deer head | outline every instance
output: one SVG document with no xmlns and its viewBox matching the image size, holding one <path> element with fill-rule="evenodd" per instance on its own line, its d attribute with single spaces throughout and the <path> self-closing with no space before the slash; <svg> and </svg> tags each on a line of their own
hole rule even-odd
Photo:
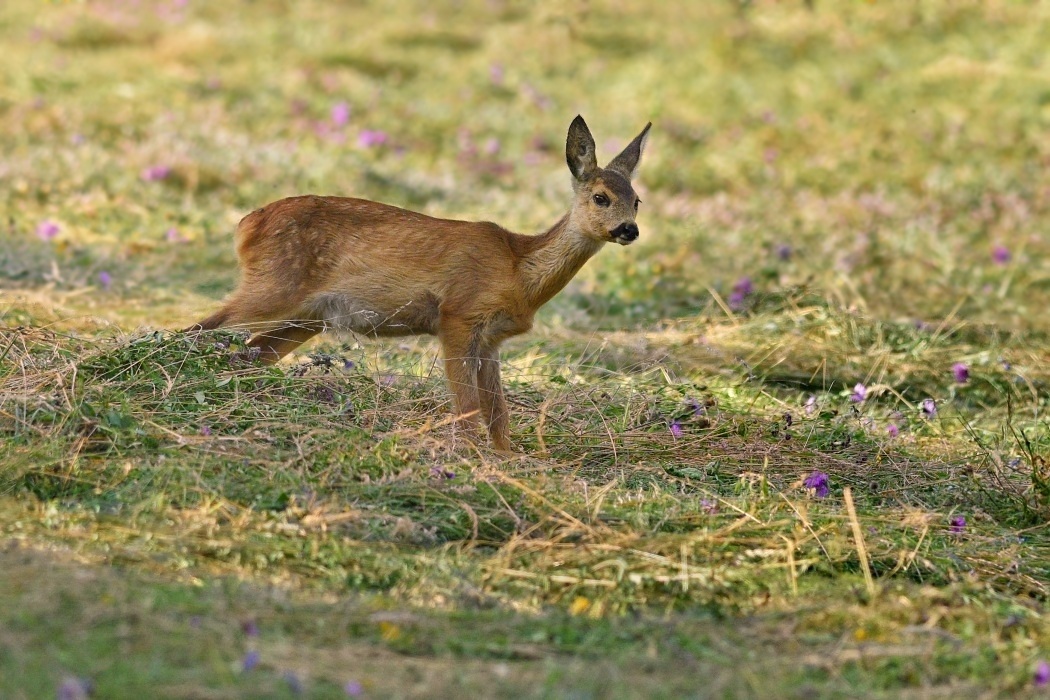
<svg viewBox="0 0 1050 700">
<path fill-rule="evenodd" d="M 578 115 L 569 126 L 566 145 L 566 160 L 573 177 L 574 200 L 573 215 L 581 233 L 590 239 L 601 242 L 616 242 L 626 246 L 638 238 L 639 230 L 635 221 L 640 201 L 632 186 L 631 181 L 638 167 L 650 127 L 651 122 L 604 168 L 598 168 L 594 140 L 583 118 Z"/>
</svg>

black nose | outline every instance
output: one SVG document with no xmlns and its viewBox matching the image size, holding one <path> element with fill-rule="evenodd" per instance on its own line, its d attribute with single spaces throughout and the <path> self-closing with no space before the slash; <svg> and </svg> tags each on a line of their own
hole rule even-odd
<svg viewBox="0 0 1050 700">
<path fill-rule="evenodd" d="M 638 238 L 639 234 L 638 226 L 633 222 L 621 224 L 611 232 L 611 236 L 615 239 L 626 241 L 628 242 L 633 241 Z"/>
</svg>

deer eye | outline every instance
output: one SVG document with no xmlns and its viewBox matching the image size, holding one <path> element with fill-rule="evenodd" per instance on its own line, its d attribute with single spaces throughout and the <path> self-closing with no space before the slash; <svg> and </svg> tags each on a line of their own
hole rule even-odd
<svg viewBox="0 0 1050 700">
<path fill-rule="evenodd" d="M 605 195 L 601 193 L 598 193 L 593 196 L 593 201 L 599 206 L 605 207 L 609 206 L 610 202 L 609 198 Z"/>
</svg>

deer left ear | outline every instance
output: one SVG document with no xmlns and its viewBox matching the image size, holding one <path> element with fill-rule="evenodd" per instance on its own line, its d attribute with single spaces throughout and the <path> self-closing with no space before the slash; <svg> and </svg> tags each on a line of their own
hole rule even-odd
<svg viewBox="0 0 1050 700">
<path fill-rule="evenodd" d="M 590 178 L 597 169 L 595 142 L 582 116 L 577 115 L 571 124 L 568 132 L 566 146 L 566 161 L 573 176 L 578 183 Z"/>
<path fill-rule="evenodd" d="M 648 133 L 652 125 L 650 121 L 644 128 L 638 136 L 634 139 L 607 165 L 606 169 L 615 171 L 625 176 L 629 179 L 633 179 L 637 169 L 648 138 Z"/>
</svg>

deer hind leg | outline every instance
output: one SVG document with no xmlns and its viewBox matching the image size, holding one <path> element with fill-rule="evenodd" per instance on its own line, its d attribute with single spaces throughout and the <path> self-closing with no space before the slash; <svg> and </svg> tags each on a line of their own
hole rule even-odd
<svg viewBox="0 0 1050 700">
<path fill-rule="evenodd" d="M 266 364 L 272 364 L 323 330 L 325 323 L 309 318 L 300 319 L 299 309 L 286 304 L 272 303 L 273 299 L 261 298 L 245 299 L 235 295 L 216 313 L 187 328 L 185 332 L 196 332 L 224 327 L 239 326 L 254 333 L 248 344 L 249 352 L 241 356 L 241 359 L 256 359 Z"/>
<path fill-rule="evenodd" d="M 477 438 L 480 404 L 478 384 L 479 354 L 479 345 L 473 328 L 468 324 L 443 321 L 439 330 L 439 338 L 442 348 L 447 379 L 454 398 L 454 407 L 457 425 L 463 427 L 471 437 Z"/>
<path fill-rule="evenodd" d="M 512 450 L 509 438 L 509 417 L 502 385 L 499 355 L 498 349 L 493 347 L 481 349 L 478 376 L 478 391 L 482 418 L 485 422 L 494 447 L 500 451 L 508 452 Z"/>
</svg>

